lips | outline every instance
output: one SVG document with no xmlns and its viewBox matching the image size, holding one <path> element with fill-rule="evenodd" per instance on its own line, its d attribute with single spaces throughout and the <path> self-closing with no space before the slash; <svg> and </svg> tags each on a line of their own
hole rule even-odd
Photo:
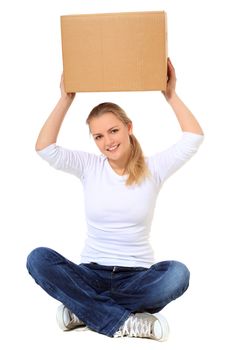
<svg viewBox="0 0 233 350">
<path fill-rule="evenodd" d="M 106 149 L 108 152 L 113 152 L 117 150 L 119 146 L 119 145 L 120 144 L 116 145 L 110 147 Z"/>
</svg>

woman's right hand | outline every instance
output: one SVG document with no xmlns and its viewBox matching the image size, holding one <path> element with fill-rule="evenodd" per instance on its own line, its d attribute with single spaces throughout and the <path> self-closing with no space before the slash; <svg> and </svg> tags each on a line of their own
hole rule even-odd
<svg viewBox="0 0 233 350">
<path fill-rule="evenodd" d="M 68 98 L 70 101 L 71 102 L 74 100 L 76 93 L 68 93 L 65 91 L 64 84 L 64 76 L 62 72 L 60 84 L 61 96 L 63 98 Z"/>
<path fill-rule="evenodd" d="M 36 143 L 36 149 L 37 151 L 41 150 L 51 144 L 56 143 L 57 137 L 61 126 L 67 112 L 70 106 L 73 101 L 76 94 L 74 93 L 65 93 L 63 75 L 62 73 L 60 83 L 61 97 L 52 111 L 42 127 L 38 136 Z"/>
</svg>

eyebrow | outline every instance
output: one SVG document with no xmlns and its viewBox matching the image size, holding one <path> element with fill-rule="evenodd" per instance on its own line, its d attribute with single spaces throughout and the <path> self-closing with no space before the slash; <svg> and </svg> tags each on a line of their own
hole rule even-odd
<svg viewBox="0 0 233 350">
<path fill-rule="evenodd" d="M 109 129 L 106 131 L 108 132 L 114 129 L 120 127 L 118 126 L 114 126 Z M 93 136 L 101 135 L 101 133 L 95 133 L 97 134 L 93 134 Z"/>
</svg>

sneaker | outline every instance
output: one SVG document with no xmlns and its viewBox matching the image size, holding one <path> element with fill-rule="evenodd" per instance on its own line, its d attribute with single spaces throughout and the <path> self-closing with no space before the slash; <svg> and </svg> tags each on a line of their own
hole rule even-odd
<svg viewBox="0 0 233 350">
<path fill-rule="evenodd" d="M 120 337 L 127 336 L 131 337 L 150 338 L 161 342 L 167 340 L 169 333 L 169 327 L 167 322 L 165 318 L 161 315 L 157 313 L 153 315 L 148 313 L 138 313 L 131 315 L 114 335 L 114 337 Z"/>
<path fill-rule="evenodd" d="M 71 330 L 80 326 L 85 326 L 85 324 L 74 314 L 67 308 L 66 308 L 63 304 L 58 307 L 56 316 L 57 322 L 60 328 L 65 331 L 66 330 Z"/>
</svg>

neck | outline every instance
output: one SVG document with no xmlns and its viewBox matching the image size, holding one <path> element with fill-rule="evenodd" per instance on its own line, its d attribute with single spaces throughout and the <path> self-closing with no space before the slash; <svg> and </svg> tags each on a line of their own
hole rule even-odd
<svg viewBox="0 0 233 350">
<path fill-rule="evenodd" d="M 124 162 L 114 161 L 110 159 L 108 159 L 110 165 L 115 172 L 120 175 L 124 175 L 124 174 L 126 167 L 126 163 Z"/>
<path fill-rule="evenodd" d="M 120 175 L 125 175 L 125 171 L 126 171 L 127 164 L 129 160 L 131 152 L 131 150 L 120 159 L 116 160 L 108 159 L 110 165 L 115 172 Z"/>
</svg>

